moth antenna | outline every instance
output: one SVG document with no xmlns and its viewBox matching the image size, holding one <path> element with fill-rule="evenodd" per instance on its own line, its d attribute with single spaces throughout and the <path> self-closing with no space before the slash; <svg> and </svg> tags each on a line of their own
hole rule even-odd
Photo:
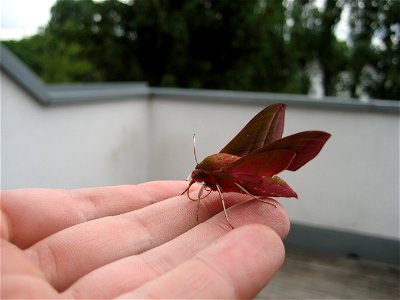
<svg viewBox="0 0 400 300">
<path fill-rule="evenodd" d="M 198 164 L 198 162 L 196 152 L 196 142 L 195 135 L 197 134 L 193 134 L 193 148 L 194 156 L 196 163 L 197 166 Z"/>
</svg>

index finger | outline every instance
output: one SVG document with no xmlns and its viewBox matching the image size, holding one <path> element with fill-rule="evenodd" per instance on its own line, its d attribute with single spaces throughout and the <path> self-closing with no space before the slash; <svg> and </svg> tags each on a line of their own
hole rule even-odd
<svg viewBox="0 0 400 300">
<path fill-rule="evenodd" d="M 180 194 L 188 186 L 186 181 L 155 181 L 136 185 L 127 185 L 106 187 L 88 188 L 72 190 L 46 189 L 30 189 L 8 190 L 1 192 L 1 207 L 2 223 L 1 232 L 2 238 L 9 240 L 21 248 L 26 248 L 40 240 L 56 232 L 73 225 L 106 216 L 116 215 L 142 208 L 149 205 Z"/>
</svg>

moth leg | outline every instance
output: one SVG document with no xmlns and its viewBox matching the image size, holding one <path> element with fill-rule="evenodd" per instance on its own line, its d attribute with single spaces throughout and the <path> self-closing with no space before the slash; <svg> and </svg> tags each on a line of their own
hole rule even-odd
<svg viewBox="0 0 400 300">
<path fill-rule="evenodd" d="M 204 184 L 203 184 L 200 189 L 198 193 L 197 205 L 196 216 L 196 220 L 198 223 L 199 219 L 199 214 L 200 204 L 200 200 L 202 199 L 201 195 L 202 197 L 203 192 L 206 187 Z"/>
<path fill-rule="evenodd" d="M 192 201 L 197 201 L 198 199 L 191 198 L 189 192 L 190 186 L 185 190 L 187 193 L 187 197 Z"/>
<path fill-rule="evenodd" d="M 187 196 L 190 200 L 195 201 L 197 201 L 206 198 L 212 191 L 209 187 L 203 184 L 203 185 L 199 191 L 199 195 L 201 195 L 197 197 L 199 198 L 192 198 L 189 193 L 190 186 L 187 188 L 185 190 L 181 195 L 184 195 L 182 194 L 187 193 Z M 208 193 L 204 196 L 200 196 L 202 195 L 204 190 L 206 190 Z"/>
<path fill-rule="evenodd" d="M 197 222 L 199 221 L 199 217 L 200 201 L 201 200 L 207 197 L 212 191 L 212 189 L 208 186 L 204 184 L 201 187 L 198 193 L 198 195 L 197 199 L 190 196 L 190 187 L 194 182 L 195 181 L 191 181 L 191 182 L 189 185 L 181 195 L 182 195 L 185 193 L 187 193 L 187 197 L 192 201 L 196 201 L 198 202 L 197 206 L 196 217 Z M 207 192 L 208 193 L 204 196 L 202 196 L 204 191 L 205 189 Z"/>
<path fill-rule="evenodd" d="M 187 193 L 188 198 L 193 201 L 197 201 L 197 199 L 191 198 L 189 193 L 190 191 L 190 187 L 196 182 L 193 180 L 191 180 L 188 186 L 181 194 L 182 195 L 186 193 Z"/>
<path fill-rule="evenodd" d="M 190 200 L 198 201 L 197 210 L 197 218 L 196 216 L 197 221 L 199 221 L 199 217 L 200 201 L 201 200 L 207 197 L 212 191 L 212 189 L 208 186 L 205 184 L 204 183 L 199 191 L 197 199 L 192 199 Z M 206 192 L 207 190 L 207 194 L 204 196 L 202 196 L 202 195 L 205 189 Z"/>
<path fill-rule="evenodd" d="M 196 221 L 199 222 L 199 216 L 200 202 L 201 199 L 199 197 L 197 201 L 196 217 Z"/>
<path fill-rule="evenodd" d="M 276 208 L 278 207 L 274 204 L 267 201 L 263 200 L 259 197 L 253 195 L 249 192 L 243 187 L 237 183 L 235 182 L 234 184 L 242 191 L 247 195 L 250 196 L 255 199 L 259 201 L 270 205 L 275 207 Z"/>
<path fill-rule="evenodd" d="M 198 200 L 200 200 L 206 198 L 212 191 L 212 189 L 207 185 L 205 184 L 204 183 L 199 191 L 198 196 Z M 203 195 L 204 190 L 208 192 L 205 196 L 201 196 Z"/>
<path fill-rule="evenodd" d="M 233 229 L 234 229 L 234 228 L 230 221 L 229 220 L 226 209 L 225 203 L 221 189 L 219 185 L 217 183 L 216 185 L 217 189 L 220 197 L 224 212 L 226 220 L 229 226 Z"/>
<path fill-rule="evenodd" d="M 201 197 L 204 191 L 205 187 L 205 185 L 203 184 L 200 189 L 198 193 L 198 200 L 203 199 Z"/>
</svg>

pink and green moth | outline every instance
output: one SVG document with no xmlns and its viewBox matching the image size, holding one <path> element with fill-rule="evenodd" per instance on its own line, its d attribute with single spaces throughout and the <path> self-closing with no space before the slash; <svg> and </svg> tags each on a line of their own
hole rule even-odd
<svg viewBox="0 0 400 300">
<path fill-rule="evenodd" d="M 286 104 L 272 104 L 261 111 L 218 153 L 208 156 L 201 162 L 197 164 L 191 175 L 191 179 L 187 188 L 182 194 L 186 192 L 189 198 L 194 201 L 199 201 L 207 196 L 213 191 L 217 191 L 220 197 L 227 222 L 232 227 L 227 214 L 223 194 L 227 192 L 234 192 L 246 194 L 256 199 L 274 206 L 274 204 L 262 200 L 274 197 L 291 197 L 298 198 L 296 193 L 284 180 L 276 175 L 284 170 L 295 171 L 303 166 L 317 155 L 331 135 L 322 131 L 304 131 L 282 138 Z M 189 194 L 190 187 L 196 182 L 203 183 L 197 198 L 192 198 Z M 204 190 L 208 191 L 208 195 L 202 196 Z"/>
</svg>

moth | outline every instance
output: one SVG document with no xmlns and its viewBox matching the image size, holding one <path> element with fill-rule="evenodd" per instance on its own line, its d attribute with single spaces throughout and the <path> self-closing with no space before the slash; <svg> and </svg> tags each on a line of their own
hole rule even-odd
<svg viewBox="0 0 400 300">
<path fill-rule="evenodd" d="M 286 104 L 272 104 L 261 111 L 218 153 L 208 156 L 198 164 L 194 147 L 194 151 L 196 162 L 196 168 L 191 172 L 189 185 L 182 194 L 187 193 L 189 200 L 198 201 L 197 216 L 198 221 L 199 202 L 206 197 L 213 191 L 218 191 L 227 223 L 233 228 L 227 214 L 223 194 L 229 192 L 243 193 L 263 202 L 276 206 L 266 200 L 272 197 L 298 197 L 296 193 L 284 180 L 277 176 L 282 170 L 296 171 L 316 156 L 320 151 L 331 135 L 322 131 L 304 131 L 282 138 Z M 197 199 L 190 196 L 190 187 L 197 182 L 202 184 Z M 209 192 L 203 196 L 204 191 Z"/>
</svg>

